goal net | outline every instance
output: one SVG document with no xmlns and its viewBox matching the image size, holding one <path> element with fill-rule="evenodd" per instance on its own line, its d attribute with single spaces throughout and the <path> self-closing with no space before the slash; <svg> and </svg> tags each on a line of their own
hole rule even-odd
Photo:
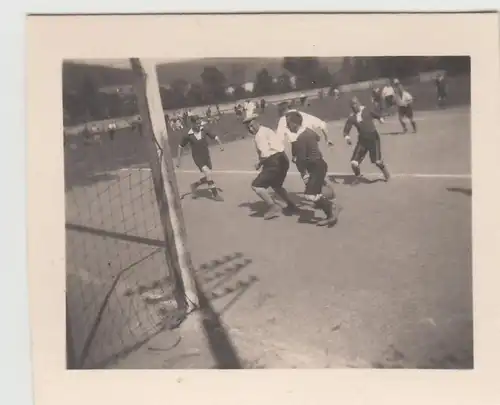
<svg viewBox="0 0 500 405">
<path fill-rule="evenodd" d="M 116 122 L 116 133 L 110 134 L 105 126 L 94 127 L 95 133 L 88 137 L 81 128 L 65 131 L 64 153 L 65 163 L 66 233 L 66 288 L 68 368 L 101 368 L 108 367 L 130 352 L 136 349 L 160 332 L 170 327 L 175 320 L 172 279 L 166 258 L 165 242 L 152 180 L 146 142 L 152 142 L 123 120 Z"/>
</svg>

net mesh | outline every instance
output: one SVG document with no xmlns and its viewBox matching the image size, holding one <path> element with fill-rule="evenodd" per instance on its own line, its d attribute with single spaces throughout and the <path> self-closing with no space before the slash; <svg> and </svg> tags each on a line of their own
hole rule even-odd
<svg viewBox="0 0 500 405">
<path fill-rule="evenodd" d="M 84 136 L 80 133 L 67 134 L 65 138 L 66 249 L 67 287 L 68 355 L 70 368 L 100 368 L 108 366 L 170 326 L 174 310 L 173 291 L 165 254 L 165 244 L 146 149 L 146 139 L 137 131 L 127 127 L 118 129 L 116 134 L 103 133 L 91 136 Z"/>
</svg>

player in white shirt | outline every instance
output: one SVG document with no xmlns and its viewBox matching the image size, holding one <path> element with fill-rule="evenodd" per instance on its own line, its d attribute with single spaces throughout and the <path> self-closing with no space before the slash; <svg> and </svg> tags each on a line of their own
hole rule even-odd
<svg viewBox="0 0 500 405">
<path fill-rule="evenodd" d="M 392 108 L 395 104 L 395 91 L 392 85 L 388 84 L 382 88 L 382 100 L 383 108 L 386 112 L 387 114 L 391 114 L 391 110 Z"/>
<path fill-rule="evenodd" d="M 287 205 L 285 209 L 292 213 L 299 210 L 289 196 L 283 185 L 288 172 L 290 163 L 285 151 L 285 147 L 284 138 L 277 135 L 275 131 L 260 124 L 256 113 L 247 116 L 243 121 L 250 133 L 254 136 L 254 140 L 259 160 L 256 166 L 257 170 L 262 169 L 252 183 L 252 188 L 255 192 L 269 207 L 264 216 L 266 220 L 280 216 L 281 209 L 269 193 L 268 189 L 272 188 L 277 195 L 284 200 Z"/>
<path fill-rule="evenodd" d="M 407 118 L 410 122 L 413 130 L 413 134 L 417 132 L 417 127 L 416 123 L 414 119 L 413 104 L 413 96 L 407 91 L 404 88 L 399 82 L 396 87 L 395 96 L 395 101 L 398 107 L 398 117 L 401 125 L 405 134 L 408 130 L 404 119 Z"/>
<path fill-rule="evenodd" d="M 295 109 L 292 109 L 287 106 L 282 106 L 282 115 L 278 121 L 277 134 L 283 137 L 290 142 L 294 142 L 298 135 L 294 133 L 288 129 L 286 121 L 286 115 L 288 112 L 297 111 L 302 115 L 303 121 L 302 125 L 307 128 L 311 129 L 319 135 L 323 137 L 329 146 L 333 146 L 333 142 L 329 139 L 327 131 L 327 126 L 326 122 L 317 117 L 304 112 L 299 111 Z"/>
</svg>

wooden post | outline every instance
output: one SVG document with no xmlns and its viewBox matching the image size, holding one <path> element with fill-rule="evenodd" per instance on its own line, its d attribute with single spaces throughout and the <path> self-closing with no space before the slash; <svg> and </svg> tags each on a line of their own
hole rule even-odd
<svg viewBox="0 0 500 405">
<path fill-rule="evenodd" d="M 169 144 L 157 78 L 156 65 L 153 61 L 134 58 L 129 59 L 135 76 L 134 85 L 137 98 L 137 103 L 141 117 L 143 133 L 147 140 L 152 176 L 166 244 L 166 257 L 167 263 L 172 272 L 171 276 L 175 286 L 175 298 L 180 308 L 189 311 L 199 306 L 194 271 L 190 255 L 186 243 L 186 233 L 176 178 L 175 169 Z"/>
</svg>

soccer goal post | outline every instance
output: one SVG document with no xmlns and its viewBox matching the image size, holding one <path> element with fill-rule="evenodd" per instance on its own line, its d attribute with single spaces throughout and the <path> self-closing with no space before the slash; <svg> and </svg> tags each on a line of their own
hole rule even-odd
<svg viewBox="0 0 500 405">
<path fill-rule="evenodd" d="M 147 144 L 150 157 L 152 176 L 167 249 L 165 250 L 175 288 L 175 294 L 177 305 L 183 310 L 188 311 L 199 305 L 197 297 L 193 266 L 190 255 L 186 245 L 186 233 L 172 155 L 168 140 L 167 131 L 159 89 L 155 62 L 150 60 L 143 60 L 131 57 L 130 61 L 135 77 L 134 85 L 139 111 L 142 118 L 143 133 L 148 140 Z"/>
<path fill-rule="evenodd" d="M 199 305 L 193 267 L 187 246 L 185 226 L 170 147 L 176 141 L 168 138 L 159 90 L 155 62 L 147 60 L 129 59 L 127 72 L 142 120 L 139 132 L 133 122 L 121 117 L 115 136 L 107 136 L 107 126 L 101 122 L 85 122 L 84 125 L 97 127 L 98 136 L 89 140 L 82 133 L 81 126 L 65 128 L 64 143 L 66 251 L 66 279 L 67 367 L 77 369 L 99 369 L 117 366 L 121 359 L 149 342 L 151 338 L 174 327 Z M 85 71 L 93 67 L 81 66 Z"/>
</svg>

